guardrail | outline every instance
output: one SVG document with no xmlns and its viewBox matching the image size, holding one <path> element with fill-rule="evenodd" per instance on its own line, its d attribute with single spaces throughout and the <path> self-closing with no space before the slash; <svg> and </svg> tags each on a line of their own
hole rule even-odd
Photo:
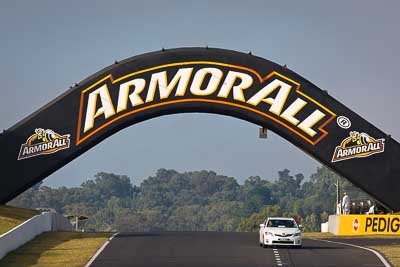
<svg viewBox="0 0 400 267">
<path fill-rule="evenodd" d="M 0 236 L 0 259 L 4 257 L 9 252 L 16 249 L 22 245 L 28 242 L 38 235 L 45 232 L 54 231 L 73 231 L 72 225 L 68 222 L 66 218 L 59 214 L 46 212 L 39 215 L 33 217 L 12 229 L 5 233 Z"/>
</svg>

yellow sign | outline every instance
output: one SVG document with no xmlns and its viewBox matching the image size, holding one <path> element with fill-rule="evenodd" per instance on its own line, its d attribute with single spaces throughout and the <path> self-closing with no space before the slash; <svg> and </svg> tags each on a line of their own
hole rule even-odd
<svg viewBox="0 0 400 267">
<path fill-rule="evenodd" d="M 340 215 L 338 223 L 338 235 L 400 235 L 400 215 L 361 215 Z"/>
</svg>

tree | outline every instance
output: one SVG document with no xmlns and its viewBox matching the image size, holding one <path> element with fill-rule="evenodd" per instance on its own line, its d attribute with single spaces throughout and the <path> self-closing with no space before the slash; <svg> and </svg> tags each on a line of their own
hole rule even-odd
<svg viewBox="0 0 400 267">
<path fill-rule="evenodd" d="M 352 194 L 352 198 L 361 197 L 364 193 L 342 178 L 322 165 L 306 182 L 302 174 L 291 175 L 288 169 L 280 171 L 276 180 L 267 180 L 257 176 L 251 176 L 245 180 L 243 185 L 238 184 L 235 178 L 217 174 L 211 171 L 178 172 L 174 170 L 159 169 L 154 176 L 150 176 L 139 185 L 133 187 L 128 176 L 102 172 L 95 175 L 94 179 L 88 180 L 78 187 L 69 188 L 65 187 L 53 188 L 39 184 L 28 190 L 12 201 L 13 205 L 29 208 L 43 207 L 48 208 L 55 208 L 59 213 L 89 216 L 84 228 L 100 231 L 160 231 L 164 230 L 239 231 L 255 231 L 259 229 L 259 225 L 269 216 L 302 217 L 305 231 L 319 231 L 321 222 L 325 222 L 335 209 L 336 191 L 335 184 L 338 179 L 346 190 Z"/>
<path fill-rule="evenodd" d="M 312 213 L 312 214 L 306 217 L 303 223 L 303 231 L 306 232 L 319 232 L 320 230 L 320 222 L 317 217 L 316 214 Z"/>
<path fill-rule="evenodd" d="M 259 213 L 255 213 L 250 216 L 250 217 L 243 220 L 242 220 L 237 229 L 237 231 L 242 232 L 253 232 L 258 230 L 259 228 L 259 224 L 263 223 L 268 217 L 277 217 L 282 216 L 282 212 L 281 208 L 277 205 L 271 205 L 264 207 Z"/>
</svg>

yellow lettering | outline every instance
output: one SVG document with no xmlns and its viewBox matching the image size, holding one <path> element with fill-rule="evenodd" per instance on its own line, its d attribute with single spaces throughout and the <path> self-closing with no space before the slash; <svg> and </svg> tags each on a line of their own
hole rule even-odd
<svg viewBox="0 0 400 267">
<path fill-rule="evenodd" d="M 190 89 L 191 93 L 197 96 L 205 96 L 210 95 L 215 92 L 218 86 L 223 75 L 222 71 L 216 68 L 204 68 L 199 70 L 198 70 L 195 75 Z M 207 75 L 211 75 L 207 87 L 204 89 L 202 89 L 202 85 L 204 80 Z"/>
<path fill-rule="evenodd" d="M 303 121 L 298 125 L 299 128 L 312 137 L 317 133 L 311 128 L 324 117 L 326 115 L 317 109 Z"/>
<path fill-rule="evenodd" d="M 86 114 L 85 124 L 84 129 L 84 133 L 91 129 L 94 125 L 94 119 L 98 117 L 103 114 L 106 119 L 114 115 L 115 111 L 112 102 L 107 85 L 105 84 L 89 94 L 88 103 Z M 100 97 L 101 107 L 100 106 L 96 112 L 97 100 L 98 97 Z"/>
<path fill-rule="evenodd" d="M 142 93 L 145 87 L 146 81 L 143 79 L 134 79 L 134 80 L 126 82 L 120 85 L 119 95 L 118 99 L 117 112 L 118 113 L 127 109 L 128 95 L 132 105 L 132 107 L 139 105 L 144 103 L 142 99 L 138 94 Z M 134 91 L 129 95 L 129 92 L 132 87 L 134 87 Z"/>
<path fill-rule="evenodd" d="M 292 86 L 281 81 L 276 79 L 264 87 L 246 102 L 250 104 L 256 106 L 261 102 L 264 102 L 271 105 L 269 111 L 275 115 L 279 116 L 281 112 L 289 94 Z M 267 98 L 270 94 L 274 92 L 274 91 L 279 88 L 278 95 L 274 98 Z"/>
<path fill-rule="evenodd" d="M 303 100 L 299 98 L 297 98 L 281 115 L 280 117 L 284 118 L 286 120 L 294 125 L 297 125 L 299 122 L 299 120 L 294 117 L 307 103 Z"/>
<path fill-rule="evenodd" d="M 219 97 L 227 98 L 232 89 L 233 89 L 233 98 L 238 101 L 245 102 L 244 93 L 243 95 L 243 90 L 248 89 L 253 83 L 253 78 L 249 75 L 244 73 L 232 71 L 229 71 L 225 80 L 218 94 L 218 98 Z M 237 79 L 241 79 L 239 84 L 234 86 L 235 83 Z"/>
<path fill-rule="evenodd" d="M 167 72 L 165 71 L 157 73 L 152 74 L 146 99 L 146 103 L 150 102 L 154 100 L 155 93 L 158 87 L 160 95 L 160 99 L 164 99 L 169 97 L 172 91 L 176 86 L 178 84 L 177 90 L 175 96 L 182 96 L 185 94 L 187 86 L 188 85 L 193 68 L 184 68 L 178 70 L 171 82 L 167 85 Z"/>
</svg>

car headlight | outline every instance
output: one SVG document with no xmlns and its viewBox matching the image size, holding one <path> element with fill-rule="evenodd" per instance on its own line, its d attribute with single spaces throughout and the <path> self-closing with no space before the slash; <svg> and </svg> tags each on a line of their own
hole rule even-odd
<svg viewBox="0 0 400 267">
<path fill-rule="evenodd" d="M 296 232 L 294 235 L 294 237 L 301 236 L 301 232 Z"/>
<path fill-rule="evenodd" d="M 273 236 L 273 233 L 271 232 L 265 232 L 266 236 L 267 235 Z"/>
</svg>

